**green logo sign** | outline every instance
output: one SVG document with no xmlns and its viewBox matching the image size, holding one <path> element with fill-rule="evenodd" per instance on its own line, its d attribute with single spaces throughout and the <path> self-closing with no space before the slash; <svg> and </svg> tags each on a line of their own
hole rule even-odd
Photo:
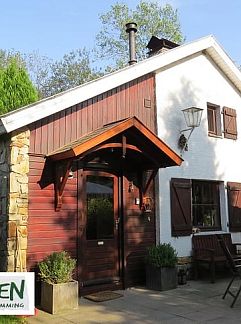
<svg viewBox="0 0 241 324">
<path fill-rule="evenodd" d="M 30 272 L 0 272 L 0 315 L 34 315 L 34 273 Z"/>
<path fill-rule="evenodd" d="M 24 296 L 25 280 L 21 280 L 20 287 L 18 287 L 14 281 L 0 284 L 0 300 L 1 298 L 6 299 L 10 299 L 10 301 L 13 301 L 14 299 L 14 293 L 16 298 L 17 295 L 21 300 L 22 298 L 23 300 Z"/>
</svg>

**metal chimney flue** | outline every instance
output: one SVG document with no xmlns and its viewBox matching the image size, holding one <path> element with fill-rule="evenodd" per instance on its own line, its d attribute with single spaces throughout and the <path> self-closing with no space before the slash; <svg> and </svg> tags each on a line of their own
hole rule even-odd
<svg viewBox="0 0 241 324">
<path fill-rule="evenodd" d="M 133 22 L 131 22 L 126 24 L 126 31 L 129 35 L 129 55 L 130 59 L 128 63 L 131 65 L 135 64 L 137 62 L 136 55 L 136 47 L 135 38 L 135 34 L 137 31 L 137 24 Z"/>
</svg>

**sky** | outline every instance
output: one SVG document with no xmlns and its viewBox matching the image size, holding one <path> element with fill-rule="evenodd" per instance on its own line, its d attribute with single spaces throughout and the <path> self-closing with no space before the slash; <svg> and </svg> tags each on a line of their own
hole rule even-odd
<svg viewBox="0 0 241 324">
<path fill-rule="evenodd" d="M 0 16 L 0 49 L 14 49 L 26 53 L 37 51 L 41 55 L 46 56 L 52 59 L 60 59 L 64 54 L 68 53 L 72 50 L 85 47 L 90 49 L 94 47 L 95 37 L 100 29 L 99 15 L 108 11 L 117 0 L 15 0 L 0 0 L 1 7 Z M 169 3 L 178 10 L 182 30 L 187 42 L 212 34 L 234 62 L 238 65 L 241 65 L 241 43 L 240 39 L 241 21 L 241 0 L 172 0 L 168 1 L 156 0 L 161 4 Z M 134 8 L 139 1 L 137 0 L 120 0 L 119 2 L 127 3 L 130 8 Z"/>
</svg>

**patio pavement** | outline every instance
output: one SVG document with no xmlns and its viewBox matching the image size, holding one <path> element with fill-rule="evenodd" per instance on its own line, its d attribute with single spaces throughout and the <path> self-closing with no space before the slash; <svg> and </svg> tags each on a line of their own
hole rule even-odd
<svg viewBox="0 0 241 324">
<path fill-rule="evenodd" d="M 51 315 L 40 310 L 37 316 L 28 319 L 28 324 L 51 323 L 62 324 L 79 323 L 83 324 L 100 323 L 153 323 L 186 323 L 223 323 L 227 324 L 237 323 L 241 323 L 241 294 L 233 308 L 229 308 L 232 300 L 231 296 L 226 296 L 225 300 L 222 299 L 222 295 L 229 281 L 229 277 L 225 279 L 218 279 L 216 283 L 212 284 L 205 280 L 199 281 L 188 281 L 186 285 L 178 286 L 177 289 L 161 292 L 148 290 L 141 287 L 128 289 L 123 291 L 119 291 L 124 297 L 109 301 L 96 303 L 80 297 L 78 309 L 72 311 L 61 315 Z"/>
</svg>

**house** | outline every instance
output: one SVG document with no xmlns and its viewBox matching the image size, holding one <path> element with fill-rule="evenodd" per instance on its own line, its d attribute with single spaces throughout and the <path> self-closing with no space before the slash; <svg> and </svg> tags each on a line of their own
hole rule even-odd
<svg viewBox="0 0 241 324">
<path fill-rule="evenodd" d="M 241 187 L 240 159 L 239 155 L 241 119 L 241 74 L 232 61 L 211 35 L 188 44 L 173 47 L 168 43 L 169 50 L 152 56 L 145 60 L 93 81 L 2 116 L 0 120 L 0 193 L 1 199 L 0 238 L 0 271 L 35 270 L 38 262 L 51 252 L 65 250 L 77 259 L 78 264 L 76 276 L 79 282 L 81 294 L 101 289 L 125 288 L 144 281 L 144 262 L 146 247 L 159 242 L 171 242 L 176 249 L 179 257 L 189 257 L 191 253 L 191 239 L 193 231 L 210 232 L 231 231 L 234 241 L 241 241 L 240 231 L 241 224 L 239 191 Z M 178 143 L 181 131 L 187 136 L 182 110 L 192 106 L 204 109 L 201 125 L 193 131 L 189 139 L 187 151 L 179 148 Z"/>
</svg>

